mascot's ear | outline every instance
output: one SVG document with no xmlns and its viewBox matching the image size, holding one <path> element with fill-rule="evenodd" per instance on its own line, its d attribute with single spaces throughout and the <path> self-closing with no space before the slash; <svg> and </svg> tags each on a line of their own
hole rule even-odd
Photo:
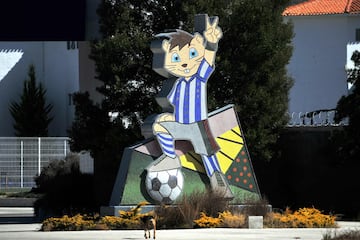
<svg viewBox="0 0 360 240">
<path fill-rule="evenodd" d="M 204 38 L 199 33 L 195 33 L 194 36 L 194 40 L 198 42 L 198 44 L 199 44 L 203 45 L 204 41 Z"/>
<path fill-rule="evenodd" d="M 168 40 L 164 39 L 162 42 L 162 48 L 165 52 L 169 52 L 170 48 L 170 42 Z"/>
</svg>

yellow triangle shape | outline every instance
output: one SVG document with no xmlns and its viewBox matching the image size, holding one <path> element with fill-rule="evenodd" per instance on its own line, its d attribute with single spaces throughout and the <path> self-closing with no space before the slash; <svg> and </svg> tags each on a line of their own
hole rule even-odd
<svg viewBox="0 0 360 240">
<path fill-rule="evenodd" d="M 217 142 L 219 146 L 221 151 L 230 157 L 230 158 L 235 159 L 237 155 L 243 146 L 243 139 L 240 135 L 239 137 L 240 129 L 238 126 L 228 131 L 216 138 L 216 142 Z"/>
<path fill-rule="evenodd" d="M 216 156 L 218 160 L 218 162 L 220 166 L 221 171 L 224 175 L 227 172 L 231 165 L 233 161 L 233 160 L 230 159 L 226 156 L 220 151 L 216 153 Z"/>
<path fill-rule="evenodd" d="M 219 150 L 223 152 L 231 158 L 233 159 L 235 158 L 242 147 L 242 145 L 236 143 L 221 139 L 216 139 L 216 141 L 221 149 Z"/>
<path fill-rule="evenodd" d="M 241 132 L 239 126 L 237 126 L 233 128 L 219 136 L 219 137 L 224 138 L 231 140 L 235 142 L 240 142 L 238 143 L 243 144 L 243 140 Z"/>
<path fill-rule="evenodd" d="M 182 166 L 191 170 L 197 171 L 203 173 L 205 173 L 205 170 L 203 164 L 202 166 L 202 161 L 201 156 L 193 152 L 190 153 L 192 153 L 191 155 L 188 153 L 184 155 L 180 156 L 180 159 Z M 195 156 L 195 160 L 194 158 Z"/>
</svg>

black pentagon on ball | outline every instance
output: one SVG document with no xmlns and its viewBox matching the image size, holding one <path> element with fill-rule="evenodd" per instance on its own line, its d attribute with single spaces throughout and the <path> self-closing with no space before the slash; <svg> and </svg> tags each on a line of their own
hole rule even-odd
<svg viewBox="0 0 360 240">
<path fill-rule="evenodd" d="M 172 190 L 174 188 L 177 186 L 177 177 L 173 175 L 171 175 L 172 176 L 169 176 L 168 184 Z"/>
<path fill-rule="evenodd" d="M 165 197 L 162 199 L 162 203 L 168 204 L 172 203 L 172 201 L 169 197 Z"/>
<path fill-rule="evenodd" d="M 159 179 L 157 178 L 155 178 L 151 180 L 152 188 L 152 190 L 157 191 L 159 191 L 160 187 L 161 187 L 161 183 Z"/>
</svg>

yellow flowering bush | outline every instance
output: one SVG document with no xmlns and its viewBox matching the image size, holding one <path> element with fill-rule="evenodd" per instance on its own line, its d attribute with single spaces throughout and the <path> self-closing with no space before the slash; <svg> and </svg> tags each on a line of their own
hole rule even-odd
<svg viewBox="0 0 360 240">
<path fill-rule="evenodd" d="M 144 205 L 150 204 L 146 201 L 142 201 L 144 202 L 141 202 L 135 207 L 127 211 L 120 210 L 119 213 L 119 217 L 113 217 L 109 216 L 102 218 L 102 222 L 107 224 L 107 226 L 111 229 L 136 229 L 141 228 L 141 218 L 149 214 L 153 214 L 153 211 L 146 213 L 141 213 L 141 207 L 146 206 Z"/>
<path fill-rule="evenodd" d="M 225 211 L 219 214 L 219 218 L 221 219 L 221 227 L 235 228 L 239 228 L 244 227 L 246 222 L 246 218 L 245 215 L 241 214 L 233 214 L 229 211 Z"/>
<path fill-rule="evenodd" d="M 206 228 L 214 228 L 219 226 L 221 222 L 221 220 L 220 218 L 216 218 L 209 216 L 208 216 L 203 212 L 200 213 L 200 218 L 196 220 L 194 220 L 195 226 L 195 227 Z"/>
<path fill-rule="evenodd" d="M 277 213 L 271 213 L 266 217 L 265 224 L 268 226 L 274 227 L 295 228 L 319 228 L 336 227 L 336 216 L 322 214 L 320 210 L 313 208 L 301 208 L 294 212 L 293 213 L 288 207 L 283 214 Z"/>
<path fill-rule="evenodd" d="M 194 220 L 195 226 L 195 227 L 206 228 L 226 227 L 235 228 L 243 227 L 245 224 L 245 215 L 239 214 L 233 214 L 229 211 L 225 211 L 221 213 L 219 213 L 218 217 L 214 218 L 215 217 L 208 216 L 203 212 L 200 213 L 200 218 L 196 220 Z"/>
<path fill-rule="evenodd" d="M 96 225 L 94 219 L 90 217 L 84 216 L 79 215 L 81 214 L 77 214 L 76 216 L 70 217 L 66 215 L 60 218 L 49 218 L 45 220 L 42 224 L 42 228 L 40 228 L 44 231 L 60 231 L 67 230 L 74 231 L 83 230 L 94 229 Z"/>
<path fill-rule="evenodd" d="M 91 230 L 95 229 L 99 230 L 118 229 L 141 229 L 142 225 L 141 218 L 154 212 L 146 213 L 141 213 L 141 207 L 147 204 L 147 202 L 142 202 L 128 211 L 119 211 L 119 216 L 109 216 L 99 217 L 98 215 L 92 216 L 82 215 L 78 214 L 72 217 L 67 215 L 60 218 L 49 218 L 43 221 L 41 230 L 46 231 L 68 231 Z M 321 228 L 336 227 L 336 218 L 335 216 L 323 214 L 321 211 L 314 208 L 301 208 L 294 212 L 287 208 L 284 213 L 270 213 L 265 216 L 264 221 L 264 226 L 269 227 L 296 228 Z M 206 212 L 201 212 L 199 218 L 193 221 L 195 227 L 206 228 L 226 227 L 233 228 L 240 228 L 246 226 L 246 215 L 238 213 L 233 213 L 227 210 L 226 211 L 220 212 L 217 217 L 207 216 Z M 158 218 L 159 222 L 163 221 L 163 217 L 158 214 Z M 179 225 L 174 226 L 178 227 Z"/>
<path fill-rule="evenodd" d="M 140 219 L 149 213 L 141 214 L 141 207 L 149 203 L 146 202 L 140 202 L 137 206 L 133 208 L 128 211 L 119 211 L 119 216 L 105 216 L 100 218 L 99 216 L 90 217 L 85 215 L 83 216 L 79 214 L 72 217 L 66 215 L 60 218 L 49 218 L 43 221 L 41 230 L 46 231 L 71 231 L 101 229 L 141 229 L 141 223 Z"/>
<path fill-rule="evenodd" d="M 141 201 L 143 202 L 138 203 L 136 207 L 133 208 L 128 211 L 124 211 L 120 210 L 119 213 L 120 217 L 124 219 L 139 219 L 143 214 L 139 213 L 141 212 L 141 207 L 146 206 L 144 205 L 150 204 L 146 201 Z"/>
<path fill-rule="evenodd" d="M 128 219 L 120 217 L 114 216 L 105 216 L 101 218 L 99 222 L 100 224 L 104 224 L 109 229 L 113 229 L 111 230 L 118 229 L 136 229 L 140 228 L 140 224 L 141 226 L 139 219 Z"/>
</svg>

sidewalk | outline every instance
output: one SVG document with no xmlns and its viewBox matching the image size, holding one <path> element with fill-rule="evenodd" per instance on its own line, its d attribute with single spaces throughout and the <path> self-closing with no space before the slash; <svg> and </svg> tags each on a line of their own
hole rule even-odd
<svg viewBox="0 0 360 240">
<path fill-rule="evenodd" d="M 324 234 L 335 233 L 339 234 L 340 232 L 355 229 L 360 230 L 360 222 L 339 222 L 340 228 L 336 229 L 311 228 L 297 229 L 276 229 L 272 228 L 256 229 L 226 229 L 222 228 L 206 229 L 157 230 L 157 240 L 186 240 L 258 240 L 289 240 L 294 239 L 315 240 L 319 240 L 323 239 Z M 110 240 L 131 240 L 144 239 L 143 235 L 143 231 L 139 230 L 87 231 L 75 231 L 53 232 L 40 232 L 39 230 L 42 224 L 0 224 L 0 240 L 16 240 L 20 239 L 29 240 Z"/>
<path fill-rule="evenodd" d="M 165 230 L 157 230 L 157 240 L 248 240 L 289 240 L 293 239 L 314 240 L 322 240 L 324 235 L 331 233 L 333 234 L 354 229 L 360 230 L 360 222 L 348 222 L 338 221 L 339 228 L 335 229 L 313 228 L 289 229 L 290 228 L 282 229 L 271 228 L 257 229 L 233 229 L 229 228 L 201 229 L 187 229 Z M 12 221 L 0 221 L 0 240 L 16 240 L 20 239 L 25 240 L 132 240 L 143 239 L 144 232 L 140 230 L 84 231 L 40 232 L 41 223 L 27 223 L 23 221 L 13 223 Z M 13 219 L 22 217 L 31 219 L 33 216 L 33 208 L 6 208 L 0 207 L 0 219 L 6 220 L 6 218 Z"/>
</svg>

